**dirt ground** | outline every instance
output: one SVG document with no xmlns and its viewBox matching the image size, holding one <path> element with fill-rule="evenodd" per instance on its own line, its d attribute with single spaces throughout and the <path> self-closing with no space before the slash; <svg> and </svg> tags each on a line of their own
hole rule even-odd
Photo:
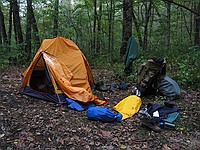
<svg viewBox="0 0 200 150">
<path fill-rule="evenodd" d="M 180 109 L 181 118 L 176 123 L 176 130 L 164 130 L 164 128 L 160 134 L 149 130 L 141 126 L 141 120 L 138 114 L 136 114 L 132 117 L 122 121 L 122 123 L 113 122 L 109 123 L 105 123 L 98 121 L 92 121 L 87 118 L 86 111 L 79 112 L 75 110 L 71 110 L 66 106 L 63 108 L 53 103 L 28 97 L 24 95 L 18 95 L 16 94 L 21 84 L 21 74 L 25 68 L 16 68 L 14 67 L 1 71 L 0 86 L 0 150 L 25 149 L 41 149 L 48 150 L 61 149 L 78 150 L 82 149 L 87 150 L 118 150 L 122 149 L 131 150 L 140 149 L 145 150 L 154 149 L 169 150 L 192 149 L 196 150 L 200 148 L 200 90 L 198 89 L 194 91 L 189 88 L 181 89 L 181 98 L 175 101 L 174 101 Z M 101 106 L 111 109 L 120 101 L 131 94 L 131 87 L 127 90 L 120 90 L 105 92 L 94 91 L 94 93 L 102 99 L 106 99 L 109 100 L 109 105 Z M 118 81 L 111 71 L 99 69 L 93 69 L 95 80 L 100 80 L 104 79 L 113 82 Z M 158 96 L 150 96 L 142 98 L 143 105 L 142 103 L 141 109 L 146 107 L 149 102 L 154 103 L 161 103 L 164 101 L 162 97 Z M 131 85 L 134 84 L 130 82 Z"/>
</svg>

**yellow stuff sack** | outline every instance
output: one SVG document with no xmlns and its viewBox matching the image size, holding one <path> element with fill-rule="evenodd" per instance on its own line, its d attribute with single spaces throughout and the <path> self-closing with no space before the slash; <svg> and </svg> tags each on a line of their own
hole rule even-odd
<svg viewBox="0 0 200 150">
<path fill-rule="evenodd" d="M 122 116 L 122 120 L 126 119 L 133 116 L 134 114 L 138 112 L 141 106 L 142 102 L 141 98 L 135 95 L 130 95 L 132 96 L 129 96 L 122 100 L 115 106 L 114 105 L 113 109 L 122 114 L 123 118 Z"/>
</svg>

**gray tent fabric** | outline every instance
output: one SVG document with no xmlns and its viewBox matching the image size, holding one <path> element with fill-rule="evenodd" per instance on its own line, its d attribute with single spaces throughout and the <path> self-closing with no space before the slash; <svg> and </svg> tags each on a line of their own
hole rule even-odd
<svg viewBox="0 0 200 150">
<path fill-rule="evenodd" d="M 176 98 L 180 96 L 180 88 L 178 84 L 175 82 L 177 81 L 175 81 L 168 76 L 163 77 L 165 78 L 160 79 L 160 80 L 157 85 L 159 92 L 160 92 L 164 95 L 170 98 L 171 100 Z"/>
</svg>

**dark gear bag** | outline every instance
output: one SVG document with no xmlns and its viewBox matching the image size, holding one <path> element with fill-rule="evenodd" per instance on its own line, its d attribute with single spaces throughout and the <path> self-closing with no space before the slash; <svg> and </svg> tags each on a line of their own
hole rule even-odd
<svg viewBox="0 0 200 150">
<path fill-rule="evenodd" d="M 166 72 L 166 62 L 165 58 L 150 58 L 143 64 L 139 67 L 138 72 L 137 83 L 137 87 L 140 91 L 143 96 L 146 95 L 151 94 L 155 94 L 155 93 L 157 89 L 157 83 L 158 79 L 159 79 L 165 76 Z"/>
<path fill-rule="evenodd" d="M 173 100 L 177 98 L 179 98 L 180 94 L 180 88 L 178 84 L 174 80 L 167 76 L 164 76 L 166 77 L 160 79 L 157 84 L 157 86 L 159 93 L 160 93 L 165 96 L 167 96 L 168 100 Z"/>
</svg>

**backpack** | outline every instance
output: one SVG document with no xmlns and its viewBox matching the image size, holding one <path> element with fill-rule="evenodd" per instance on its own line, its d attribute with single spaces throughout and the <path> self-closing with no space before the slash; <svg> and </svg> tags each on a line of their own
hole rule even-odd
<svg viewBox="0 0 200 150">
<path fill-rule="evenodd" d="M 157 82 L 158 80 L 166 75 L 166 62 L 165 58 L 149 58 L 145 63 L 140 66 L 138 70 L 137 83 L 137 87 L 140 91 L 142 95 L 155 94 L 157 90 Z"/>
</svg>

